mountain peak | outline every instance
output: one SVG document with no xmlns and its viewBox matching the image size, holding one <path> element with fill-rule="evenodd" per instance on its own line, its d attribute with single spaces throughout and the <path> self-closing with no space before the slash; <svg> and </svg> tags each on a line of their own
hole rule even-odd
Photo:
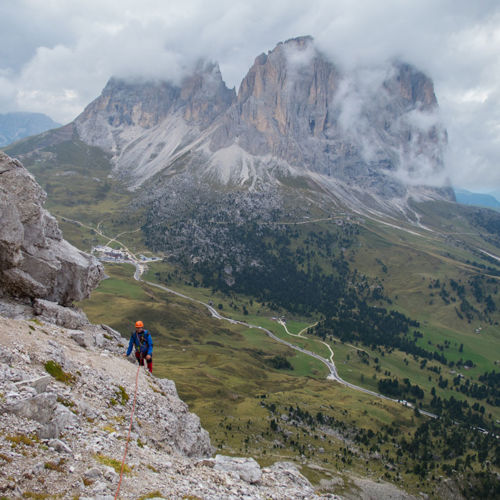
<svg viewBox="0 0 500 500">
<path fill-rule="evenodd" d="M 437 102 L 431 78 L 409 64 L 397 61 L 380 67 L 343 71 L 317 49 L 312 36 L 301 36 L 278 43 L 269 53 L 259 55 L 242 81 L 237 94 L 225 85 L 217 63 L 201 59 L 179 85 L 163 81 L 131 81 L 111 79 L 100 97 L 90 105 L 76 121 L 77 131 L 84 141 L 112 153 L 116 172 L 135 187 L 164 170 L 212 180 L 217 183 L 253 186 L 278 183 L 281 176 L 304 177 L 327 190 L 334 199 L 348 190 L 355 199 L 387 210 L 393 198 L 400 207 L 411 193 L 416 193 L 419 185 L 435 185 L 443 167 L 443 151 L 446 144 L 446 133 L 437 116 Z M 435 191 L 435 196 L 442 199 L 443 191 Z M 182 168 L 174 167 L 182 157 Z M 433 189 L 425 189 L 426 198 Z"/>
<path fill-rule="evenodd" d="M 286 47 L 293 48 L 297 50 L 303 50 L 309 47 L 314 44 L 314 38 L 309 35 L 304 35 L 302 36 L 294 37 L 287 40 L 283 42 L 279 42 L 274 50 L 279 47 Z"/>
<path fill-rule="evenodd" d="M 185 102 L 186 108 L 184 114 L 185 121 L 199 123 L 201 128 L 205 128 L 213 122 L 215 118 L 228 109 L 236 97 L 234 89 L 228 89 L 223 80 L 218 63 L 201 60 L 197 65 L 194 72 L 183 80 L 181 87 L 180 96 L 181 100 Z"/>
<path fill-rule="evenodd" d="M 397 83 L 401 98 L 407 102 L 409 106 L 416 106 L 420 109 L 434 110 L 437 106 L 437 99 L 434 92 L 434 88 L 432 80 L 419 70 L 410 64 L 399 61 L 395 61 L 393 65 L 397 72 L 393 83 Z"/>
<path fill-rule="evenodd" d="M 142 135 L 145 131 L 153 129 L 166 122 L 182 119 L 187 126 L 194 126 L 202 130 L 212 123 L 215 118 L 226 111 L 235 99 L 235 91 L 227 88 L 223 80 L 217 63 L 200 61 L 192 73 L 184 78 L 179 86 L 169 81 L 159 80 L 128 79 L 112 77 L 106 85 L 100 96 L 86 107 L 84 111 L 75 121 L 78 133 L 85 142 L 97 146 L 118 156 L 127 144 L 131 133 L 121 133 L 134 128 L 134 135 Z"/>
</svg>

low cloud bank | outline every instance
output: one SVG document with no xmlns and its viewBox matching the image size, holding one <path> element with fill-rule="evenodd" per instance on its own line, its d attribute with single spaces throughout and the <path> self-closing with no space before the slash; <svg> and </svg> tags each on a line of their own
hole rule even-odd
<svg viewBox="0 0 500 500">
<path fill-rule="evenodd" d="M 197 0 L 170 1 L 146 0 L 140 4 L 132 0 L 91 0 L 72 2 L 60 0 L 39 4 L 26 0 L 3 2 L 0 6 L 0 17 L 3 21 L 0 37 L 0 111 L 42 111 L 61 123 L 71 121 L 101 90 L 111 75 L 164 79 L 178 81 L 201 57 L 219 61 L 223 76 L 229 87 L 237 87 L 257 54 L 272 49 L 278 41 L 305 34 L 314 36 L 320 49 L 344 69 L 373 67 L 383 61 L 399 58 L 423 70 L 434 80 L 443 119 L 449 132 L 449 154 L 446 159 L 446 167 L 453 184 L 476 189 L 494 186 L 500 190 L 500 95 L 497 87 L 500 76 L 500 7 L 496 0 L 467 1 L 463 0 L 436 2 L 429 0 L 402 2 L 398 0 L 382 0 L 378 2 L 313 0 L 307 3 L 297 0 L 256 0 L 252 2 L 218 0 L 208 3 Z M 366 146 L 367 156 L 374 144 L 369 140 Z M 355 115 L 355 99 L 352 95 L 351 110 Z M 352 117 L 347 112 L 343 119 L 349 121 Z"/>
</svg>

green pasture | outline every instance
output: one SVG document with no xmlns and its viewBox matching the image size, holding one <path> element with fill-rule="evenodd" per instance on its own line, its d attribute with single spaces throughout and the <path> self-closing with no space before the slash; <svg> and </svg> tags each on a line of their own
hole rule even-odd
<svg viewBox="0 0 500 500">
<path fill-rule="evenodd" d="M 203 426 L 209 430 L 213 444 L 223 453 L 239 455 L 247 453 L 258 458 L 264 465 L 280 459 L 296 459 L 298 451 L 291 448 L 274 448 L 273 444 L 279 437 L 270 428 L 271 414 L 261 406 L 263 399 L 288 407 L 292 402 L 315 414 L 319 411 L 330 412 L 339 419 L 374 429 L 383 424 L 396 420 L 411 428 L 411 414 L 409 410 L 348 389 L 334 382 L 326 380 L 327 368 L 317 361 L 276 342 L 258 329 L 231 325 L 212 318 L 206 308 L 131 279 L 134 267 L 127 265 L 106 265 L 106 271 L 110 278 L 102 282 L 91 298 L 80 303 L 92 322 L 109 324 L 128 338 L 135 321 L 140 318 L 152 332 L 155 344 L 154 359 L 155 375 L 174 379 L 180 395 L 200 417 Z M 300 433 L 300 439 L 313 449 L 324 448 L 324 465 L 334 470 L 346 470 L 340 459 L 343 443 L 335 439 Z M 275 355 L 282 355 L 291 362 L 294 370 L 274 370 L 267 361 Z M 264 319 L 261 326 L 283 328 L 269 319 Z M 349 469 L 357 469 L 361 462 L 351 464 Z M 300 340 L 282 333 L 290 341 Z M 378 470 L 379 464 L 374 464 L 373 469 Z"/>
<path fill-rule="evenodd" d="M 335 343 L 329 342 L 334 352 L 334 359 L 339 375 L 345 380 L 356 385 L 378 392 L 378 380 L 386 378 L 396 378 L 401 381 L 408 377 L 412 384 L 420 386 L 425 392 L 423 400 L 416 400 L 423 404 L 424 408 L 430 408 L 429 404 L 432 398 L 431 391 L 433 387 L 439 396 L 446 398 L 453 397 L 460 400 L 468 399 L 471 405 L 475 400 L 469 399 L 463 394 L 453 389 L 452 379 L 459 373 L 467 376 L 476 377 L 485 371 L 477 367 L 467 370 L 463 368 L 454 370 L 435 361 L 428 361 L 425 367 L 421 368 L 420 361 L 416 361 L 411 355 L 396 350 L 389 354 L 382 350 L 375 350 L 362 346 L 356 347 L 342 342 L 337 339 Z M 494 418 L 500 418 L 500 412 L 498 408 L 488 405 L 484 400 L 480 403 L 487 408 L 487 414 L 491 413 Z M 356 353 L 360 349 L 368 354 L 368 363 L 362 361 L 361 357 Z M 444 389 L 438 386 L 440 376 L 444 379 L 448 379 L 448 387 Z M 439 374 L 428 369 L 433 366 L 439 370 Z"/>
<path fill-rule="evenodd" d="M 428 341 L 430 340 L 433 347 L 439 344 L 443 346 L 445 340 L 449 340 L 450 346 L 442 351 L 448 360 L 457 362 L 460 358 L 464 361 L 469 360 L 473 361 L 476 366 L 470 370 L 470 375 L 479 375 L 487 371 L 494 370 L 500 361 L 500 327 L 493 325 L 484 325 L 478 334 L 474 331 L 479 327 L 479 322 L 475 325 L 470 325 L 469 332 L 460 332 L 438 325 L 428 325 L 422 328 L 425 336 L 417 342 L 424 347 L 429 348 Z M 461 343 L 463 346 L 463 352 L 459 352 Z"/>
</svg>

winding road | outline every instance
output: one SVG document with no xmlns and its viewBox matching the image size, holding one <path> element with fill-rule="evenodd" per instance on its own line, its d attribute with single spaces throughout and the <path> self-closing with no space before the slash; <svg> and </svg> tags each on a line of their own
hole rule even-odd
<svg viewBox="0 0 500 500">
<path fill-rule="evenodd" d="M 242 321 L 236 320 L 223 316 L 212 306 L 203 302 L 164 286 L 151 282 L 142 279 L 142 275 L 145 271 L 147 267 L 146 263 L 138 259 L 135 254 L 128 249 L 122 242 L 117 239 L 124 234 L 138 232 L 140 228 L 134 230 L 122 232 L 113 237 L 104 234 L 101 229 L 102 221 L 97 224 L 96 228 L 75 220 L 60 216 L 62 220 L 76 224 L 87 229 L 95 231 L 99 235 L 108 240 L 107 246 L 113 242 L 118 243 L 128 254 L 130 258 L 130 262 L 135 265 L 134 279 L 178 296 L 206 307 L 214 318 L 234 324 L 238 324 L 249 328 L 253 328 L 261 330 L 274 340 L 283 344 L 293 349 L 316 359 L 326 365 L 329 370 L 328 380 L 333 380 L 345 386 L 357 391 L 374 396 L 378 398 L 397 403 L 407 407 L 413 407 L 413 405 L 405 401 L 394 399 L 381 394 L 345 381 L 339 375 L 333 360 L 334 353 L 330 345 L 325 342 L 315 339 L 325 345 L 330 350 L 330 357 L 327 359 L 318 354 L 291 343 L 279 337 L 269 330 L 261 326 L 253 325 Z M 342 216 L 332 216 L 327 218 L 293 222 L 295 224 L 304 224 L 326 220 L 333 220 Z M 309 326 L 297 334 L 290 333 L 285 322 L 279 322 L 289 336 L 302 337 L 302 333 L 308 328 L 315 325 Z M 419 236 L 423 235 L 402 227 L 378 220 L 380 222 L 396 228 Z M 436 414 L 420 409 L 418 409 L 419 413 L 431 418 L 439 418 Z M 492 254 L 480 248 L 476 249 L 494 259 L 500 261 L 500 257 Z M 292 224 L 292 222 L 282 222 L 282 224 Z M 362 350 L 355 346 L 350 346 L 356 349 Z M 486 431 L 478 428 L 482 432 Z"/>
<path fill-rule="evenodd" d="M 126 233 L 132 233 L 138 231 L 139 229 L 132 231 L 125 231 L 114 237 L 107 236 L 99 228 L 100 222 L 96 228 L 86 225 L 79 221 L 63 217 L 63 220 L 74 223 L 83 227 L 96 231 L 97 234 L 109 240 L 108 244 L 114 241 L 122 246 L 129 255 L 132 261 L 135 266 L 134 279 L 147 284 L 206 307 L 214 318 L 234 324 L 241 325 L 253 329 L 258 329 L 264 332 L 272 339 L 306 355 L 314 358 L 326 365 L 330 372 L 327 378 L 335 381 L 354 390 L 409 407 L 414 407 L 410 403 L 392 398 L 376 392 L 348 382 L 341 378 L 338 373 L 333 359 L 334 353 L 330 345 L 323 341 L 317 340 L 327 347 L 330 352 L 330 357 L 327 359 L 316 353 L 293 344 L 279 337 L 269 330 L 261 326 L 251 324 L 224 316 L 217 311 L 213 306 L 169 288 L 155 283 L 143 280 L 142 275 L 146 269 L 146 264 L 138 259 L 123 243 L 116 239 Z M 303 338 L 301 335 L 307 328 L 296 334 L 289 332 L 285 322 L 280 320 L 279 323 L 288 335 Z M 420 414 L 433 418 L 437 418 L 437 415 L 427 411 L 419 409 Z"/>
<path fill-rule="evenodd" d="M 147 284 L 206 307 L 214 318 L 234 324 L 241 325 L 253 329 L 258 329 L 264 332 L 272 339 L 293 349 L 316 359 L 326 365 L 330 372 L 327 378 L 335 381 L 354 390 L 362 392 L 382 399 L 400 404 L 407 407 L 414 407 L 411 403 L 391 398 L 376 392 L 348 382 L 341 378 L 338 373 L 333 359 L 334 353 L 330 346 L 326 343 L 320 340 L 329 350 L 331 354 L 329 360 L 316 353 L 293 344 L 279 337 L 269 330 L 261 326 L 255 325 L 223 316 L 212 306 L 204 302 L 181 293 L 165 286 L 148 281 L 143 280 L 141 276 L 144 270 L 144 264 L 136 261 L 136 270 L 134 278 Z M 279 322 L 283 327 L 288 335 L 300 337 L 302 332 L 298 334 L 293 334 L 289 332 L 284 322 Z M 432 418 L 438 418 L 435 414 L 419 409 L 420 413 Z"/>
</svg>

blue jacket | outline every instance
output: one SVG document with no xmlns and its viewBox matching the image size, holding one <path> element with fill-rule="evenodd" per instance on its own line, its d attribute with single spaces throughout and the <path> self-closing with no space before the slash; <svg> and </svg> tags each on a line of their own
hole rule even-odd
<svg viewBox="0 0 500 500">
<path fill-rule="evenodd" d="M 146 329 L 141 333 L 137 334 L 137 332 L 133 333 L 130 339 L 128 348 L 127 353 L 127 357 L 131 352 L 134 345 L 135 347 L 135 351 L 143 354 L 143 356 L 152 355 L 153 345 L 152 338 L 148 331 Z"/>
</svg>

